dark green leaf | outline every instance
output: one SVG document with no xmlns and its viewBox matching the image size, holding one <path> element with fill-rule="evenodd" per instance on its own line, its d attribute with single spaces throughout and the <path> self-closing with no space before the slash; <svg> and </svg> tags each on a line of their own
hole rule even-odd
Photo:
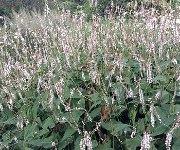
<svg viewBox="0 0 180 150">
<path fill-rule="evenodd" d="M 67 139 L 73 135 L 76 131 L 74 128 L 70 127 L 68 127 L 65 132 L 62 139 L 60 140 L 63 141 Z"/>
<path fill-rule="evenodd" d="M 126 146 L 128 150 L 136 150 L 137 147 L 141 145 L 141 137 L 140 136 L 136 136 L 136 137 L 129 139 L 127 139 L 125 143 L 126 143 Z"/>
<path fill-rule="evenodd" d="M 44 122 L 43 126 L 42 127 L 43 129 L 47 129 L 49 126 L 49 128 L 53 128 L 55 124 L 54 121 L 52 117 L 48 117 Z"/>
</svg>

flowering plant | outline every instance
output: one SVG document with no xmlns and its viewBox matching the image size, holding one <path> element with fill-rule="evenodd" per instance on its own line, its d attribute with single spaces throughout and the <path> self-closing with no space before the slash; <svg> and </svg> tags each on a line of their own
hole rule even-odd
<svg viewBox="0 0 180 150">
<path fill-rule="evenodd" d="M 154 149 L 171 149 L 178 150 L 179 146 L 180 126 L 179 122 L 180 102 L 180 55 L 179 51 L 180 37 L 180 28 L 178 11 L 173 11 L 159 15 L 156 11 L 142 8 L 139 12 L 134 12 L 131 18 L 127 18 L 126 13 L 121 12 L 122 16 L 114 16 L 110 13 L 105 19 L 94 15 L 91 21 L 87 22 L 85 13 L 80 12 L 77 14 L 72 14 L 66 10 L 59 12 L 51 11 L 46 4 L 45 14 L 34 13 L 30 14 L 23 12 L 15 14 L 13 20 L 9 25 L 6 21 L 4 26 L 0 31 L 0 142 L 0 149 L 59 149 L 89 149 L 127 149 L 131 150 L 139 149 L 143 150 Z"/>
</svg>

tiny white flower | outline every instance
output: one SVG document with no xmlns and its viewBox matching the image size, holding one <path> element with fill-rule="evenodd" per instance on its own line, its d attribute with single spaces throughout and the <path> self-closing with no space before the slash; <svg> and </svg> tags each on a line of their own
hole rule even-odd
<svg viewBox="0 0 180 150">
<path fill-rule="evenodd" d="M 141 88 L 139 88 L 139 92 L 140 102 L 144 110 L 145 104 L 143 92 Z"/>
<path fill-rule="evenodd" d="M 144 132 L 142 141 L 141 142 L 141 149 L 139 150 L 149 150 L 151 146 L 150 146 L 152 139 L 152 138 L 149 133 L 145 132 Z"/>
<path fill-rule="evenodd" d="M 168 150 L 172 149 L 171 148 L 172 137 L 173 139 L 172 134 L 173 133 L 169 132 L 166 134 L 166 142 L 165 140 L 166 149 Z"/>
<path fill-rule="evenodd" d="M 159 99 L 161 95 L 161 91 L 158 91 L 155 96 L 155 99 L 158 100 Z"/>
<path fill-rule="evenodd" d="M 177 61 L 174 57 L 172 60 L 172 63 L 175 65 L 177 65 Z"/>
<path fill-rule="evenodd" d="M 90 135 L 87 131 L 84 131 L 84 137 L 85 138 L 81 139 L 80 144 L 80 150 L 87 150 L 85 149 L 89 150 L 92 150 L 92 143 Z"/>
<path fill-rule="evenodd" d="M 155 123 L 154 112 L 154 105 L 155 104 L 151 103 L 150 108 L 151 122 L 152 127 L 154 127 Z"/>
<path fill-rule="evenodd" d="M 180 24 L 180 19 L 176 19 L 176 24 Z"/>
<path fill-rule="evenodd" d="M 180 74 L 177 78 L 177 81 L 180 81 Z"/>
<path fill-rule="evenodd" d="M 134 137 L 136 133 L 136 128 L 134 128 L 131 134 L 131 138 L 135 138 Z"/>
<path fill-rule="evenodd" d="M 147 81 L 148 83 L 152 83 L 153 79 L 152 74 L 152 68 L 151 63 L 148 63 L 147 66 L 147 73 L 146 71 L 147 75 Z"/>
<path fill-rule="evenodd" d="M 127 98 L 133 98 L 134 97 L 133 90 L 132 91 L 131 87 L 127 93 Z"/>
<path fill-rule="evenodd" d="M 3 106 L 0 102 L 0 111 L 3 111 Z"/>
<path fill-rule="evenodd" d="M 67 119 L 64 117 L 62 117 L 62 121 L 65 122 L 66 122 Z"/>
<path fill-rule="evenodd" d="M 15 135 L 14 140 L 17 144 L 18 142 L 18 140 L 16 136 Z"/>
<path fill-rule="evenodd" d="M 52 142 L 51 146 L 52 144 L 52 147 L 56 146 L 56 143 L 54 142 Z"/>
<path fill-rule="evenodd" d="M 86 80 L 84 73 L 83 71 L 82 74 L 82 78 L 85 82 Z"/>
</svg>

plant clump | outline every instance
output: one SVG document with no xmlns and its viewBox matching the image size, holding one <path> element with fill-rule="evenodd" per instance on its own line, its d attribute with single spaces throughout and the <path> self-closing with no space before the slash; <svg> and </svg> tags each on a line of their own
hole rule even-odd
<svg viewBox="0 0 180 150">
<path fill-rule="evenodd" d="M 121 15 L 115 15 L 111 12 L 105 17 L 101 17 L 97 15 L 93 15 L 92 20 L 87 21 L 86 14 L 81 11 L 73 14 L 69 10 L 55 11 L 52 10 L 46 5 L 44 14 L 34 13 L 30 14 L 23 11 L 18 13 L 14 13 L 13 20 L 6 22 L 0 30 L 0 149 L 66 149 L 79 149 L 83 150 L 100 149 L 139 149 L 143 150 L 154 149 L 168 149 L 178 150 L 180 131 L 179 127 L 180 99 L 180 55 L 179 51 L 180 43 L 180 35 L 179 10 L 159 14 L 153 9 L 149 10 L 142 8 L 131 15 L 131 17 L 124 11 L 120 11 Z"/>
</svg>

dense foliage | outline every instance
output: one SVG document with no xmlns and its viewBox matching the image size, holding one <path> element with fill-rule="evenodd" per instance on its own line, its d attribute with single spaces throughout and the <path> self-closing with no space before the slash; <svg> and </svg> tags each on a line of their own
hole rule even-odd
<svg viewBox="0 0 180 150">
<path fill-rule="evenodd" d="M 138 12 L 134 12 L 131 18 L 126 17 L 127 12 L 121 12 L 121 16 L 114 16 L 111 12 L 105 19 L 98 16 L 93 16 L 92 21 L 86 22 L 86 14 L 80 12 L 73 14 L 66 10 L 60 11 L 51 11 L 46 4 L 44 14 L 33 13 L 29 14 L 24 12 L 14 13 L 14 20 L 8 24 L 5 22 L 4 28 L 0 28 L 0 149 L 26 150 L 61 149 L 89 150 L 93 149 L 102 150 L 118 149 L 127 150 L 134 150 L 138 149 L 145 150 L 162 150 L 167 149 L 180 150 L 180 118 L 179 114 L 180 110 L 180 22 L 178 11 L 172 11 L 159 15 L 155 11 L 142 8 Z"/>
<path fill-rule="evenodd" d="M 34 11 L 43 12 L 45 5 L 45 3 L 48 3 L 51 8 L 54 9 L 60 9 L 65 8 L 72 11 L 72 12 L 80 10 L 84 10 L 83 11 L 90 15 L 96 13 L 97 13 L 101 15 L 104 15 L 106 11 L 110 6 L 113 1 L 114 6 L 117 6 L 121 8 L 126 8 L 127 10 L 135 9 L 133 8 L 138 9 L 138 7 L 143 5 L 150 8 L 150 7 L 154 7 L 157 9 L 161 10 L 168 7 L 174 7 L 180 4 L 179 0 L 153 0 L 149 1 L 145 0 L 1 0 L 0 3 L 0 15 L 4 15 L 9 16 L 12 14 L 12 11 L 18 11 L 25 8 L 30 11 Z"/>
</svg>

